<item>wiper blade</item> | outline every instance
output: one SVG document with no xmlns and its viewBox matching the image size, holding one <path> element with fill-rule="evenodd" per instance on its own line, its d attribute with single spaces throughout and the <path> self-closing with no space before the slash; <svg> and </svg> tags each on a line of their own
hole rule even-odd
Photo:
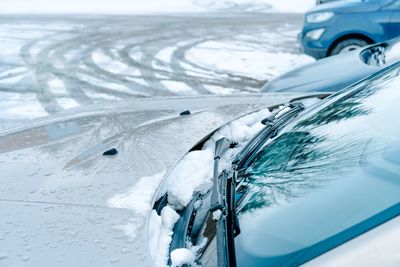
<svg viewBox="0 0 400 267">
<path fill-rule="evenodd" d="M 232 176 L 227 179 L 227 200 L 228 198 L 227 207 L 228 224 L 230 227 L 230 233 L 227 234 L 229 235 L 232 240 L 241 233 L 239 221 L 237 216 L 236 207 L 236 189 L 237 175 L 238 173 L 236 164 L 235 166 L 234 164 L 232 168 L 233 172 Z"/>
<path fill-rule="evenodd" d="M 273 124 L 276 120 L 280 118 L 286 113 L 290 111 L 293 112 L 295 109 L 295 111 L 304 109 L 304 105 L 300 102 L 294 102 L 296 103 L 291 103 L 287 105 L 283 105 L 282 108 L 276 110 L 272 112 L 269 116 L 262 120 L 261 121 L 262 124 L 267 125 Z"/>
<path fill-rule="evenodd" d="M 231 142 L 226 138 L 221 138 L 216 142 L 215 149 L 214 163 L 213 182 L 213 188 L 212 190 L 210 211 L 214 220 L 216 221 L 217 254 L 218 266 L 226 266 L 232 267 L 236 266 L 235 256 L 233 247 L 234 243 L 231 233 L 231 223 L 235 209 L 234 205 L 232 202 L 232 194 L 235 190 L 235 181 L 230 177 L 226 171 L 223 171 L 221 175 L 219 175 L 219 162 L 221 157 L 229 148 L 234 146 L 236 144 Z M 231 198 L 228 201 L 227 197 Z"/>
<path fill-rule="evenodd" d="M 236 212 L 236 190 L 237 170 L 241 161 L 235 161 L 232 163 L 231 174 L 224 170 L 220 176 L 219 171 L 219 164 L 221 157 L 229 148 L 234 146 L 235 143 L 230 142 L 227 138 L 220 138 L 215 145 L 214 163 L 213 180 L 213 185 L 211 197 L 210 210 L 213 218 L 216 222 L 217 234 L 216 232 L 217 244 L 218 266 L 223 266 L 236 267 L 236 261 L 234 243 L 234 239 L 240 232 L 240 227 Z M 299 101 L 295 103 L 291 103 L 276 111 L 262 121 L 267 127 L 249 142 L 256 141 L 254 144 L 250 144 L 251 149 L 246 150 L 244 159 L 247 159 L 262 143 L 265 139 L 264 136 L 271 137 L 280 129 L 278 128 L 305 108 Z"/>
<path fill-rule="evenodd" d="M 211 204 L 210 211 L 221 210 L 224 208 L 221 202 L 220 193 L 220 187 L 218 182 L 219 176 L 219 164 L 221 156 L 230 148 L 231 144 L 231 142 L 226 138 L 222 138 L 218 140 L 217 139 L 215 146 L 214 160 L 213 179 L 213 185 L 211 197 Z"/>
<path fill-rule="evenodd" d="M 289 121 L 299 114 L 306 107 L 300 102 L 295 102 L 284 106 L 278 110 L 274 111 L 271 115 L 261 121 L 266 127 L 262 130 L 254 137 L 253 137 L 240 153 L 237 156 L 233 163 L 234 164 L 241 168 L 245 167 L 248 162 L 251 155 L 264 143 L 266 139 L 275 137 L 284 125 Z"/>
</svg>

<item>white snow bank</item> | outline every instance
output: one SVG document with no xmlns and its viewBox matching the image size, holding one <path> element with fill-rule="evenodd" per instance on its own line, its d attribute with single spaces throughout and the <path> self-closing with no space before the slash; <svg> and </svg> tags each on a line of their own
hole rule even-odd
<svg viewBox="0 0 400 267">
<path fill-rule="evenodd" d="M 147 212 L 152 209 L 152 203 L 155 194 L 166 172 L 162 171 L 160 173 L 150 176 L 143 177 L 130 189 L 125 193 L 119 194 L 114 196 L 107 201 L 109 207 L 120 208 L 129 209 L 134 211 L 138 213 L 142 213 Z"/>
<path fill-rule="evenodd" d="M 178 248 L 180 249 L 175 249 L 175 250 L 171 252 L 171 262 L 172 262 L 171 266 L 174 267 L 179 267 L 185 264 L 187 264 L 190 266 L 194 264 L 195 259 L 195 255 L 191 250 L 184 248 Z"/>
<path fill-rule="evenodd" d="M 192 198 L 194 191 L 199 190 L 205 193 L 206 191 L 212 184 L 211 176 L 213 165 L 213 150 L 207 148 L 206 150 L 194 151 L 187 154 L 176 166 L 172 171 L 169 176 L 167 183 L 168 203 L 172 205 L 177 209 L 181 209 L 187 205 Z M 205 188 L 202 191 L 201 188 Z"/>
<path fill-rule="evenodd" d="M 212 135 L 210 139 L 206 141 L 204 145 L 204 149 L 214 149 L 216 141 L 223 137 L 233 140 L 243 145 L 247 141 L 254 136 L 257 132 L 261 130 L 264 126 L 261 122 L 261 120 L 267 117 L 270 113 L 268 109 L 263 109 L 259 111 L 242 117 L 238 119 L 233 121 L 226 125 L 222 127 Z"/>
<path fill-rule="evenodd" d="M 166 266 L 168 261 L 168 256 L 169 246 L 172 239 L 173 230 L 174 224 L 179 220 L 179 216 L 171 207 L 167 206 L 162 209 L 160 217 L 154 209 L 150 215 L 148 228 L 149 244 L 149 249 L 155 266 Z"/>
<path fill-rule="evenodd" d="M 108 199 L 107 204 L 110 207 L 115 208 L 128 209 L 134 212 L 134 216 L 128 221 L 124 224 L 120 225 L 116 225 L 115 228 L 124 232 L 124 234 L 132 238 L 135 238 L 143 225 L 145 220 L 146 213 L 150 211 L 152 208 L 153 201 L 155 197 L 156 192 L 166 172 L 164 171 L 151 176 L 147 176 L 140 178 L 138 182 L 131 188 L 127 192 L 116 195 Z"/>
<path fill-rule="evenodd" d="M 162 193 L 168 193 L 168 203 L 177 210 L 184 208 L 189 203 L 193 196 L 194 192 L 199 192 L 204 193 L 212 187 L 213 158 L 215 143 L 220 138 L 224 137 L 242 144 L 249 140 L 253 136 L 264 126 L 259 122 L 270 114 L 267 108 L 263 110 L 247 115 L 231 122 L 224 126 L 212 135 L 210 139 L 206 141 L 202 150 L 193 151 L 188 153 L 175 167 L 169 174 L 163 187 Z M 221 168 L 227 167 L 229 157 L 233 155 L 236 150 L 230 149 L 224 156 L 221 162 Z"/>
<path fill-rule="evenodd" d="M 314 5 L 315 0 L 167 0 L 149 0 L 145 1 L 133 0 L 116 0 L 112 1 L 102 0 L 87 0 L 83 1 L 77 0 L 62 0 L 58 1 L 46 0 L 14 0 L 10 1 L 0 1 L 0 13 L 83 13 L 87 14 L 104 13 L 124 14 L 131 13 L 147 13 L 184 12 L 196 12 L 219 11 L 242 12 L 288 12 L 303 13 Z"/>
</svg>

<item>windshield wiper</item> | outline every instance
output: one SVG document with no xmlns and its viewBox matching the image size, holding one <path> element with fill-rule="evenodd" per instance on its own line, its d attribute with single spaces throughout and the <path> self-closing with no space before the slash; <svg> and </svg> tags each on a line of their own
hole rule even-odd
<svg viewBox="0 0 400 267">
<path fill-rule="evenodd" d="M 305 107 L 301 102 L 289 103 L 291 104 L 286 105 L 270 114 L 269 116 L 261 121 L 265 126 L 265 128 L 252 138 L 240 153 L 236 157 L 236 158 L 232 163 L 237 166 L 239 170 L 246 167 L 255 151 L 259 149 L 264 143 L 266 139 L 275 137 L 278 133 L 286 124 L 288 122 L 299 114 Z"/>
<path fill-rule="evenodd" d="M 224 208 L 222 202 L 221 204 L 220 188 L 218 180 L 219 178 L 219 164 L 221 156 L 230 148 L 231 144 L 231 142 L 226 138 L 222 138 L 218 140 L 217 139 L 215 146 L 214 159 L 213 180 L 213 185 L 211 197 L 211 204 L 210 211 L 221 210 Z"/>
<path fill-rule="evenodd" d="M 238 168 L 249 159 L 253 152 L 261 146 L 266 138 L 270 138 L 276 135 L 282 127 L 305 108 L 300 102 L 289 104 L 274 112 L 261 122 L 267 126 L 254 137 L 240 154 L 240 160 L 233 160 L 230 172 L 225 170 L 219 175 L 219 163 L 222 155 L 230 148 L 235 146 L 235 143 L 230 142 L 227 138 L 218 139 L 215 145 L 213 181 L 213 186 L 211 196 L 210 211 L 216 224 L 217 252 L 218 266 L 236 267 L 236 261 L 234 243 L 234 239 L 240 232 L 240 227 L 236 212 L 236 187 Z"/>
<path fill-rule="evenodd" d="M 216 142 L 215 147 L 213 182 L 213 187 L 211 197 L 210 211 L 212 214 L 213 219 L 216 223 L 217 252 L 218 266 L 236 267 L 236 261 L 234 245 L 234 237 L 241 232 L 240 230 L 235 210 L 235 188 L 236 186 L 235 175 L 231 176 L 225 169 L 219 176 L 219 162 L 222 155 L 230 148 L 234 147 L 237 144 L 231 142 L 226 138 L 221 138 Z"/>
</svg>

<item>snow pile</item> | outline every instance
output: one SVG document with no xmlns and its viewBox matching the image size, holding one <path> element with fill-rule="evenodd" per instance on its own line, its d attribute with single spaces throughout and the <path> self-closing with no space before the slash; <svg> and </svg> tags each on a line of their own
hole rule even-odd
<svg viewBox="0 0 400 267">
<path fill-rule="evenodd" d="M 233 121 L 222 127 L 211 136 L 205 143 L 202 150 L 188 152 L 169 174 L 163 187 L 162 194 L 167 192 L 168 198 L 168 203 L 177 210 L 184 208 L 189 203 L 193 196 L 194 192 L 198 192 L 205 193 L 211 188 L 212 184 L 213 160 L 215 146 L 215 142 L 220 138 L 225 137 L 240 144 L 245 143 L 260 130 L 265 126 L 259 122 L 270 114 L 271 113 L 266 109 L 250 114 Z M 227 168 L 230 161 L 230 158 L 238 148 L 227 151 L 220 162 L 221 168 Z"/>
<path fill-rule="evenodd" d="M 116 195 L 109 199 L 107 203 L 109 207 L 129 209 L 134 211 L 138 213 L 143 213 L 147 212 L 152 209 L 152 204 L 153 199 L 158 187 L 166 173 L 165 171 L 159 173 L 152 176 L 143 177 L 129 190 L 125 193 Z"/>
<path fill-rule="evenodd" d="M 179 215 L 168 205 L 162 209 L 160 217 L 154 209 L 151 213 L 149 220 L 148 230 L 150 252 L 155 266 L 166 266 L 168 261 L 168 256 L 169 246 L 172 239 L 173 230 L 174 224 L 178 221 Z"/>
<path fill-rule="evenodd" d="M 222 127 L 211 136 L 210 139 L 205 142 L 204 147 L 206 149 L 214 149 L 216 141 L 223 137 L 225 137 L 229 139 L 237 142 L 240 144 L 244 143 L 254 136 L 257 132 L 261 130 L 264 126 L 261 122 L 261 120 L 267 117 L 271 112 L 267 109 L 263 109 L 259 111 L 242 117 L 238 119 L 233 121 L 226 125 Z"/>
<path fill-rule="evenodd" d="M 207 150 L 194 151 L 187 154 L 172 171 L 169 176 L 172 178 L 167 180 L 168 203 L 172 205 L 177 209 L 182 209 L 189 203 L 192 198 L 194 191 L 202 191 L 204 194 L 212 184 L 211 176 L 213 168 L 213 149 L 205 149 Z"/>
<path fill-rule="evenodd" d="M 177 267 L 185 265 L 183 264 L 187 264 L 190 266 L 194 264 L 195 259 L 195 255 L 191 250 L 184 248 L 178 248 L 180 249 L 175 249 L 175 250 L 171 252 L 171 260 L 172 264 L 170 265 L 173 267 Z"/>
<path fill-rule="evenodd" d="M 138 232 L 142 226 L 143 226 L 146 214 L 152 209 L 153 200 L 154 200 L 156 192 L 166 172 L 164 171 L 159 173 L 152 176 L 147 176 L 140 178 L 138 182 L 133 187 L 129 189 L 126 193 L 118 194 L 108 199 L 107 204 L 110 207 L 115 208 L 128 209 L 133 211 L 134 215 L 129 221 L 122 225 L 115 226 L 115 228 L 124 232 L 124 234 L 132 238 L 135 238 Z"/>
<path fill-rule="evenodd" d="M 138 13 L 195 12 L 220 11 L 233 12 L 288 12 L 303 13 L 314 5 L 315 0 L 171 0 L 167 1 L 163 0 L 149 0 L 145 1 L 133 0 L 116 0 L 112 1 L 98 0 L 87 0 L 83 1 L 77 0 L 63 0 L 59 1 L 45 0 L 15 0 L 11 1 L 0 1 L 0 13 L 75 13 L 94 14 L 102 13 L 106 14 L 111 13 L 117 14 Z"/>
</svg>

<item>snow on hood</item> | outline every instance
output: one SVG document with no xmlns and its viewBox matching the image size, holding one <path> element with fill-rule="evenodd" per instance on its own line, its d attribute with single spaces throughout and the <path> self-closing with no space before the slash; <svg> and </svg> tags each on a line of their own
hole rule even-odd
<svg viewBox="0 0 400 267">
<path fill-rule="evenodd" d="M 169 216 L 164 213 L 164 209 L 171 210 L 181 210 L 187 206 L 196 192 L 204 194 L 212 188 L 213 164 L 215 144 L 219 139 L 225 137 L 239 145 L 225 152 L 221 158 L 220 165 L 220 169 L 227 169 L 236 155 L 251 138 L 252 138 L 265 126 L 260 122 L 271 114 L 268 108 L 264 108 L 231 121 L 218 129 L 205 141 L 201 150 L 194 150 L 187 153 L 182 158 L 170 171 L 167 175 L 157 195 L 157 199 L 166 194 L 167 194 L 167 205 L 161 212 L 159 217 L 154 209 L 149 219 L 149 224 L 151 227 L 148 232 L 149 239 L 154 241 L 149 243 L 149 251 L 157 251 L 153 255 L 153 259 L 157 266 L 162 267 L 166 266 L 169 258 L 168 252 L 173 233 L 173 226 L 179 220 L 179 215 L 175 212 L 168 211 Z M 192 264 L 199 247 L 195 246 L 190 249 L 182 248 L 176 249 L 172 251 L 170 257 L 172 262 L 172 266 L 181 266 L 184 264 Z M 304 104 L 308 107 L 319 101 L 315 98 L 305 99 Z M 289 108 L 281 106 L 281 113 Z M 159 223 L 166 220 L 169 223 Z M 152 230 L 155 228 L 162 230 L 156 231 Z"/>
<path fill-rule="evenodd" d="M 246 95 L 223 97 L 210 96 L 145 99 L 103 105 L 99 107 L 83 107 L 63 113 L 59 116 L 42 119 L 21 129 L 7 131 L 0 134 L 0 166 L 3 174 L 0 180 L 0 208 L 2 212 L 0 223 L 2 227 L 0 247 L 1 263 L 7 266 L 52 266 L 55 261 L 61 266 L 106 266 L 110 265 L 131 266 L 150 265 L 151 257 L 149 249 L 146 223 L 153 207 L 156 187 L 163 177 L 161 172 L 168 169 L 199 140 L 226 122 L 242 114 L 270 105 L 286 101 L 294 95 Z M 118 155 L 106 157 L 102 155 L 104 151 L 114 147 L 118 150 Z M 190 109 L 193 115 L 179 116 L 180 111 Z M 160 220 L 163 226 L 172 225 L 171 221 Z M 165 239 L 168 245 L 168 231 L 163 231 Z M 164 215 L 170 218 L 172 213 L 167 210 Z"/>
<path fill-rule="evenodd" d="M 179 215 L 172 210 L 181 210 L 190 202 L 195 192 L 206 193 L 212 186 L 212 181 L 213 163 L 215 143 L 220 138 L 225 137 L 238 143 L 239 147 L 226 152 L 221 159 L 221 168 L 227 168 L 236 152 L 264 126 L 260 121 L 270 114 L 269 110 L 266 108 L 234 120 L 223 126 L 214 133 L 204 144 L 202 149 L 192 151 L 186 154 L 168 174 L 160 190 L 159 196 L 163 195 L 167 192 L 168 204 L 161 212 L 160 216 L 153 210 L 149 219 L 149 250 L 155 252 L 152 256 L 156 266 L 166 266 L 169 257 L 168 252 L 173 233 L 172 231 L 174 224 L 179 220 Z M 171 258 L 173 266 L 181 266 L 183 263 L 190 264 L 194 261 L 194 252 L 187 249 L 178 249 L 171 252 Z"/>
</svg>

